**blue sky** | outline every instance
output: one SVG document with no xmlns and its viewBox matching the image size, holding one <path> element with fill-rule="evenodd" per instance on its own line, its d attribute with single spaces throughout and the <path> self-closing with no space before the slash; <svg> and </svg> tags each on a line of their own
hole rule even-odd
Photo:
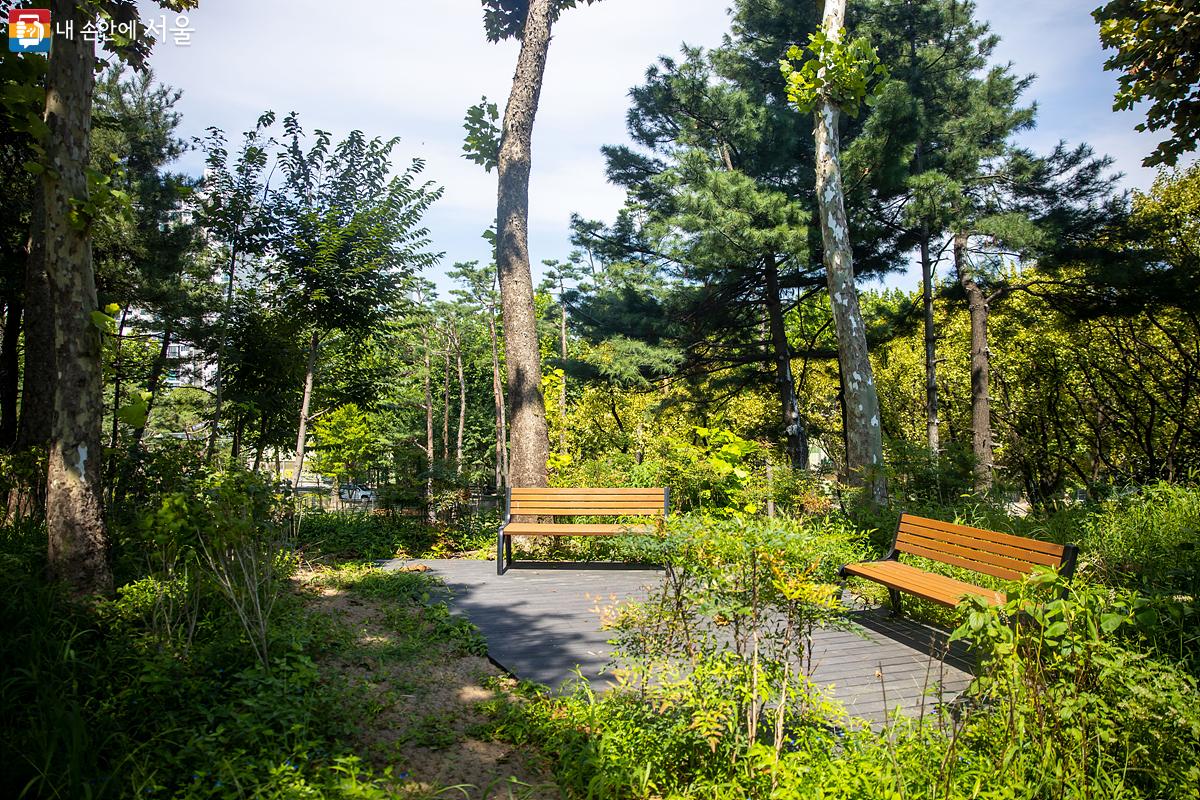
<svg viewBox="0 0 1200 800">
<path fill-rule="evenodd" d="M 305 126 L 343 134 L 358 127 L 370 135 L 401 136 L 398 156 L 426 158 L 426 175 L 447 190 L 426 219 L 438 251 L 446 251 L 441 273 L 456 261 L 488 258 L 488 247 L 480 237 L 495 213 L 495 176 L 460 157 L 464 110 L 485 94 L 503 108 L 517 54 L 515 43 L 489 44 L 484 37 L 478 0 L 339 0 L 336 4 L 309 0 L 204 0 L 190 15 L 191 45 L 178 46 L 167 36 L 150 60 L 159 80 L 182 89 L 183 134 L 198 137 L 212 124 L 237 137 L 263 110 L 298 111 Z M 535 129 L 530 205 L 530 251 L 534 263 L 569 254 L 568 222 L 571 212 L 609 220 L 622 203 L 623 194 L 605 181 L 600 145 L 625 141 L 626 94 L 659 54 L 675 54 L 682 42 L 709 47 L 718 45 L 728 27 L 727 0 L 606 0 L 565 13 L 556 28 Z M 1024 136 L 1026 144 L 1044 151 L 1061 139 L 1086 142 L 1114 157 L 1128 188 L 1147 188 L 1154 176 L 1139 163 L 1155 138 L 1134 132 L 1137 114 L 1110 111 L 1115 79 L 1101 69 L 1104 58 L 1090 13 L 1097 0 L 978 0 L 978 12 L 1002 38 L 996 57 L 1038 77 L 1030 93 L 1040 109 L 1038 127 Z M 179 166 L 198 173 L 202 158 L 193 152 Z M 888 285 L 914 287 L 914 275 L 889 277 Z"/>
</svg>

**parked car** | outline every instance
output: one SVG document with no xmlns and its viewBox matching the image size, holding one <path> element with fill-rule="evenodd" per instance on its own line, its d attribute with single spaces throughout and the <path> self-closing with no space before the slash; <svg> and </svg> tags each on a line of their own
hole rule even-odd
<svg viewBox="0 0 1200 800">
<path fill-rule="evenodd" d="M 375 489 L 368 487 L 355 484 L 345 484 L 340 487 L 339 492 L 339 497 L 342 501 L 353 502 L 374 502 L 377 498 L 377 493 Z"/>
</svg>

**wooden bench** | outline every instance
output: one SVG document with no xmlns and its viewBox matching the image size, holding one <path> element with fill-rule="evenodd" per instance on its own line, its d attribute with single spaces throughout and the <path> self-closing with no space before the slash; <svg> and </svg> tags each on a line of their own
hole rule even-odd
<svg viewBox="0 0 1200 800">
<path fill-rule="evenodd" d="M 901 614 L 900 593 L 905 592 L 943 605 L 955 606 L 967 595 L 978 596 L 990 605 L 1002 605 L 1006 600 L 1005 593 L 927 571 L 898 560 L 902 552 L 1007 580 L 1021 580 L 1039 565 L 1057 567 L 1067 578 L 1073 573 L 1078 550 L 1075 545 L 1061 545 L 902 513 L 890 553 L 882 560 L 844 565 L 840 571 L 842 577 L 855 576 L 874 581 L 888 587 L 894 615 Z"/>
<path fill-rule="evenodd" d="M 502 575 L 512 562 L 511 536 L 607 536 L 658 532 L 669 511 L 669 490 L 662 488 L 510 488 L 507 492 L 504 522 L 499 530 L 497 545 L 497 574 Z M 532 517 L 654 517 L 655 523 L 575 523 L 555 521 L 545 522 L 512 522 L 513 516 Z"/>
</svg>

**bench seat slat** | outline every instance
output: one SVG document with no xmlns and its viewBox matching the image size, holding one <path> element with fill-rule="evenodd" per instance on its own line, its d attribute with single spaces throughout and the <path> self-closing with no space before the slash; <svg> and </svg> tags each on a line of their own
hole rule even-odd
<svg viewBox="0 0 1200 800">
<path fill-rule="evenodd" d="M 870 579 L 889 587 L 909 592 L 944 605 L 954 606 L 966 595 L 977 595 L 993 606 L 1003 604 L 1006 599 L 1005 593 L 980 587 L 951 578 L 926 572 L 918 568 L 895 561 L 880 561 L 851 564 L 845 567 L 846 573 Z"/>
<path fill-rule="evenodd" d="M 1054 556 L 1059 560 L 1063 558 L 1065 549 L 1063 545 L 993 531 L 904 514 L 901 520 L 901 529 L 925 528 L 931 531 L 930 536 L 934 536 L 938 533 L 952 533 L 983 541 L 1001 544 Z"/>
</svg>

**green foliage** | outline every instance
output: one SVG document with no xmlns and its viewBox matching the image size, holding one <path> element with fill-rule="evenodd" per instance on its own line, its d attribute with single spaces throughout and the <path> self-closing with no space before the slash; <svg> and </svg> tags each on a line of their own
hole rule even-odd
<svg viewBox="0 0 1200 800">
<path fill-rule="evenodd" d="M 990 710 L 973 712 L 963 735 L 970 747 L 988 750 L 999 783 L 1024 786 L 1031 795 L 1085 796 L 1090 788 L 1120 787 L 1137 797 L 1191 797 L 1200 779 L 1200 696 L 1195 680 L 1176 667 L 1131 648 L 1119 635 L 1128 627 L 1153 626 L 1158 619 L 1144 597 L 1077 582 L 1070 587 L 1051 571 L 1042 571 L 1023 583 L 1003 608 L 992 608 L 972 598 L 964 602 L 966 619 L 954 636 L 970 638 L 983 654 L 983 667 L 969 693 L 975 702 Z"/>
<path fill-rule="evenodd" d="M 1143 160 L 1143 166 L 1174 165 L 1182 154 L 1194 150 L 1200 129 L 1200 107 L 1194 90 L 1200 82 L 1200 67 L 1193 56 L 1200 47 L 1200 18 L 1190 3 L 1176 0 L 1110 0 L 1091 13 L 1099 25 L 1100 40 L 1105 48 L 1115 50 L 1105 63 L 1105 69 L 1118 73 L 1118 90 L 1114 98 L 1113 110 L 1130 110 L 1140 103 L 1149 101 L 1145 122 L 1136 126 L 1138 131 L 1170 129 L 1172 136 L 1158 144 L 1155 150 Z"/>
<path fill-rule="evenodd" d="M 336 478 L 340 483 L 351 482 L 363 475 L 367 469 L 378 464 L 383 454 L 383 444 L 372 420 L 355 404 L 348 404 L 334 409 L 314 422 L 313 431 L 316 441 L 312 465 L 314 471 Z"/>
<path fill-rule="evenodd" d="M 327 649 L 342 646 L 345 637 L 323 618 L 304 612 L 292 595 L 282 597 L 270 620 L 271 657 L 269 669 L 257 661 L 241 634 L 235 613 L 210 580 L 198 572 L 155 573 L 126 584 L 116 598 L 93 607 L 80 606 L 38 577 L 45 529 L 19 530 L 7 525 L 0 537 L 0 567 L 8 589 L 0 597 L 0 617 L 5 647 L 0 650 L 0 701 L 9 712 L 0 742 L 0 793 L 7 797 L 68 797 L 113 798 L 135 796 L 189 798 L 293 797 L 340 798 L 385 796 L 380 785 L 343 743 L 361 719 L 362 695 L 322 673 L 313 660 Z M 266 503 L 233 499 L 247 480 L 234 477 L 209 483 L 205 500 L 189 505 L 186 521 L 168 513 L 168 530 L 148 531 L 151 541 L 203 539 L 214 524 L 230 535 L 230 527 L 217 521 Z M 163 616 L 168 602 L 193 604 L 190 630 L 167 637 Z M 176 647 L 186 635 L 188 647 Z"/>
<path fill-rule="evenodd" d="M 484 28 L 489 41 L 494 42 L 512 38 L 522 39 L 529 6 L 529 0 L 481 0 L 484 10 Z M 578 0 L 552 0 L 551 11 L 551 22 L 557 21 L 558 16 L 565 10 L 576 7 Z M 589 5 L 599 0 L 583 0 Z"/>
<path fill-rule="evenodd" d="M 483 167 L 488 173 L 496 168 L 499 156 L 500 132 L 495 123 L 498 119 L 498 109 L 496 104 L 488 102 L 485 95 L 479 103 L 469 108 L 466 113 L 463 126 L 466 133 L 463 146 L 463 157 Z"/>
<path fill-rule="evenodd" d="M 878 98 L 877 93 L 871 91 L 871 83 L 875 83 L 876 89 L 888 76 L 888 70 L 880 61 L 875 49 L 868 38 L 860 36 L 846 42 L 844 29 L 832 37 L 826 30 L 818 30 L 810 34 L 807 46 L 791 45 L 780 65 L 785 81 L 788 101 L 804 113 L 811 113 L 821 99 L 827 99 L 851 117 L 856 117 L 861 104 L 874 106 Z"/>
</svg>

